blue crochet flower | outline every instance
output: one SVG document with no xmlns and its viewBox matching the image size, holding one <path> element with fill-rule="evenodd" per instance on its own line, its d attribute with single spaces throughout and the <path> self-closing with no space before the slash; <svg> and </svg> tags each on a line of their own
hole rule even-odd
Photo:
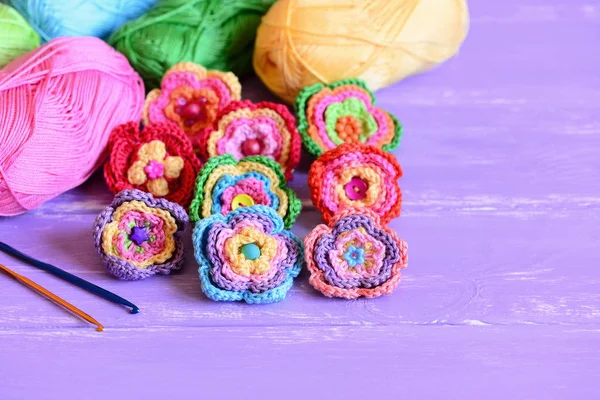
<svg viewBox="0 0 600 400">
<path fill-rule="evenodd" d="M 354 245 L 350 245 L 346 251 L 343 256 L 346 261 L 350 267 L 354 267 L 364 264 L 364 249 L 355 247 Z"/>
<path fill-rule="evenodd" d="M 293 283 L 293 279 L 298 275 L 304 262 L 303 244 L 295 235 L 284 229 L 284 222 L 275 210 L 267 206 L 256 205 L 236 209 L 225 216 L 221 214 L 214 214 L 199 221 L 194 228 L 193 241 L 195 257 L 200 266 L 199 273 L 203 292 L 211 299 L 217 301 L 244 301 L 248 303 L 271 303 L 283 300 Z"/>
</svg>

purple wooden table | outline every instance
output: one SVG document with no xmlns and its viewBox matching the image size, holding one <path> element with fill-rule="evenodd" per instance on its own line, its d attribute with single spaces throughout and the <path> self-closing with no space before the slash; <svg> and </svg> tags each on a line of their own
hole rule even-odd
<svg viewBox="0 0 600 400">
<path fill-rule="evenodd" d="M 120 282 L 107 275 L 95 253 L 90 233 L 93 218 L 112 199 L 100 176 L 25 216 L 0 219 L 0 239 L 128 297 L 143 309 L 137 316 L 1 254 L 0 261 L 65 297 L 106 324 L 102 334 L 5 276 L 0 274 L 0 399 L 66 399 L 244 398 L 527 399 L 593 399 L 600 394 L 600 46 L 600 5 L 597 0 L 472 0 L 472 29 L 459 57 L 440 68 L 377 93 L 380 105 L 401 117 L 406 133 L 397 154 L 406 174 L 401 183 L 405 197 L 403 216 L 391 224 L 409 244 L 409 266 L 399 289 L 393 295 L 375 300 L 339 301 L 324 298 L 309 287 L 306 274 L 301 275 L 284 303 L 261 306 L 214 303 L 202 296 L 191 250 L 183 273 L 136 282 Z M 294 230 L 302 238 L 320 219 L 307 200 L 306 165 L 293 183 L 306 206 Z M 256 81 L 245 94 L 254 99 L 269 97 Z"/>
</svg>

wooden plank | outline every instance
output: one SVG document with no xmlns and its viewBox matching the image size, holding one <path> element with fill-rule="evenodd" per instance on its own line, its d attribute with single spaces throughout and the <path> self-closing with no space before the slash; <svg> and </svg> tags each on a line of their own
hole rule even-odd
<svg viewBox="0 0 600 400">
<path fill-rule="evenodd" d="M 84 398 L 188 398 L 206 395 L 222 398 L 269 398 L 362 399 L 367 398 L 472 399 L 593 399 L 600 389 L 596 376 L 600 362 L 599 353 L 591 350 L 600 346 L 600 331 L 554 326 L 489 327 L 473 326 L 454 327 L 408 326 L 316 327 L 295 326 L 275 327 L 237 327 L 226 328 L 201 328 L 109 329 L 102 334 L 82 329 L 0 331 L 0 351 L 7 362 L 0 363 L 0 380 L 3 400 L 30 398 L 43 391 L 43 399 Z"/>
<path fill-rule="evenodd" d="M 600 281 L 597 270 L 600 251 L 595 240 L 599 217 L 582 212 L 570 218 L 531 215 L 527 218 L 499 215 L 472 215 L 445 211 L 445 217 L 424 217 L 420 212 L 408 213 L 393 225 L 409 244 L 409 264 L 398 292 L 380 299 L 348 301 L 326 299 L 308 285 L 306 274 L 302 274 L 283 303 L 257 307 L 244 304 L 213 303 L 202 295 L 189 242 L 186 266 L 183 273 L 168 277 L 155 277 L 139 282 L 121 282 L 106 274 L 93 246 L 88 228 L 94 216 L 86 215 L 87 222 L 64 220 L 60 234 L 51 228 L 56 222 L 46 222 L 26 237 L 13 235 L 17 246 L 32 254 L 44 254 L 44 258 L 125 296 L 143 309 L 141 314 L 133 316 L 116 307 L 40 272 L 0 255 L 0 261 L 65 296 L 85 310 L 93 310 L 96 317 L 109 327 L 174 326 L 214 326 L 298 324 L 312 325 L 393 324 L 570 324 L 597 325 L 600 320 Z M 4 297 L 10 300 L 0 303 L 0 327 L 46 328 L 83 326 L 81 322 L 41 299 L 7 277 L 1 276 Z M 313 219 L 303 218 L 296 228 L 302 236 L 317 220 L 317 215 L 312 213 Z"/>
</svg>

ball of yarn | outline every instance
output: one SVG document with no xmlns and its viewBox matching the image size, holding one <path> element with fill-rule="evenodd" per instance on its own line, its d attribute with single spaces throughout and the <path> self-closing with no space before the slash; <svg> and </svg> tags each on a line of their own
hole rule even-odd
<svg viewBox="0 0 600 400">
<path fill-rule="evenodd" d="M 0 216 L 16 215 L 35 208 L 50 199 L 84 182 L 104 160 L 107 141 L 111 131 L 115 126 L 133 120 L 139 120 L 144 101 L 144 88 L 141 79 L 123 56 L 99 39 L 88 37 L 71 38 L 65 37 L 56 39 L 37 49 L 18 58 L 0 71 Z"/>
<path fill-rule="evenodd" d="M 39 46 L 40 42 L 40 37 L 21 15 L 11 7 L 0 4 L 0 68 L 4 66 L 17 57 Z"/>
<path fill-rule="evenodd" d="M 155 4 L 158 0 L 37 0 L 8 0 L 7 2 L 20 12 L 38 32 L 44 41 L 48 41 L 54 38 L 62 36 L 91 36 L 106 38 L 120 26 L 126 22 L 139 17 Z"/>
<path fill-rule="evenodd" d="M 170 67 L 182 61 L 190 61 L 210 69 L 232 72 L 239 76 L 247 74 L 252 70 L 251 62 L 256 30 L 262 17 L 274 0 L 163 0 L 142 17 L 123 26 L 108 40 L 114 47 L 128 57 L 131 63 L 144 79 L 147 85 L 152 88 L 159 86 L 161 78 Z"/>
<path fill-rule="evenodd" d="M 448 59 L 456 53 L 468 30 L 468 13 L 465 0 L 374 0 L 370 1 L 310 0 L 278 0 L 265 16 L 258 30 L 254 55 L 254 68 L 257 74 L 272 92 L 291 103 L 303 87 L 319 82 L 327 84 L 341 79 L 358 78 L 365 80 L 371 90 L 382 88 L 410 75 L 422 72 Z"/>
</svg>

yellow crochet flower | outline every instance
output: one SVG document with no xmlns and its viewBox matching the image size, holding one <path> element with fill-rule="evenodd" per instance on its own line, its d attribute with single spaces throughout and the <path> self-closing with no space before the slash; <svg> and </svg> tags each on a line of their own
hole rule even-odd
<svg viewBox="0 0 600 400">
<path fill-rule="evenodd" d="M 168 181 L 164 178 L 173 179 L 178 178 L 184 166 L 184 160 L 178 156 L 167 156 L 166 147 L 163 141 L 158 140 L 154 140 L 141 146 L 138 151 L 138 160 L 133 163 L 128 171 L 128 179 L 131 184 L 136 185 L 141 185 L 146 184 L 147 189 L 152 195 L 162 197 L 166 196 L 169 192 Z"/>
</svg>

